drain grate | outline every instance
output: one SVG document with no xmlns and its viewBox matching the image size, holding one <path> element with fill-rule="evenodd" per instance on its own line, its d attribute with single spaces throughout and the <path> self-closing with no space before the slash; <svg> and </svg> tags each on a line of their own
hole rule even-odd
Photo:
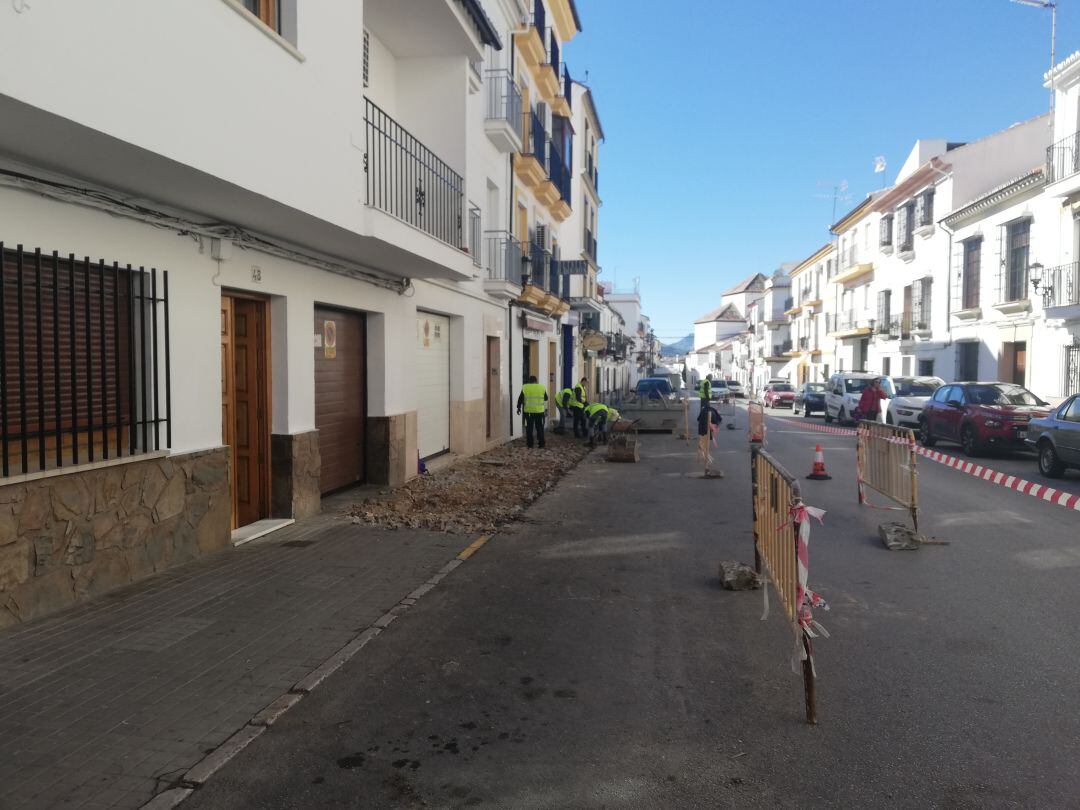
<svg viewBox="0 0 1080 810">
<path fill-rule="evenodd" d="M 294 540 L 288 541 L 279 544 L 283 547 L 296 548 L 301 548 L 310 546 L 314 544 L 314 541 L 310 540 Z"/>
</svg>

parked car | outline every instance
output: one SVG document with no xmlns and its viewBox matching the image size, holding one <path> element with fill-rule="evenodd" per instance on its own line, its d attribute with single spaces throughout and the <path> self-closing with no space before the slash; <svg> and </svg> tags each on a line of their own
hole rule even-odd
<svg viewBox="0 0 1080 810">
<path fill-rule="evenodd" d="M 672 398 L 673 392 L 670 381 L 665 377 L 652 377 L 639 380 L 635 388 L 635 393 L 641 398 L 646 398 L 650 397 L 655 399 L 664 398 Z"/>
<path fill-rule="evenodd" d="M 925 446 L 930 447 L 940 440 L 958 442 L 967 456 L 976 456 L 990 447 L 1013 449 L 1025 449 L 1029 420 L 1049 416 L 1050 410 L 1048 404 L 1022 386 L 1003 382 L 966 382 L 942 385 L 925 404 L 920 419 L 920 439 Z"/>
<path fill-rule="evenodd" d="M 1080 395 L 1073 395 L 1046 417 L 1032 419 L 1028 424 L 1026 443 L 1037 451 L 1039 468 L 1042 475 L 1051 478 L 1060 477 L 1068 467 L 1080 469 Z"/>
<path fill-rule="evenodd" d="M 824 417 L 827 423 L 836 420 L 843 423 L 855 420 L 853 415 L 858 405 L 863 390 L 868 387 L 874 379 L 882 380 L 882 387 L 888 399 L 892 399 L 895 393 L 891 379 L 887 376 L 862 372 L 839 372 L 832 375 L 826 385 Z M 883 401 L 881 405 L 883 413 L 887 413 L 889 403 Z"/>
<path fill-rule="evenodd" d="M 793 403 L 795 396 L 795 392 L 793 387 L 790 383 L 782 382 L 767 384 L 763 396 L 764 404 L 769 407 L 777 408 L 780 407 L 793 407 Z"/>
<path fill-rule="evenodd" d="M 727 396 L 731 395 L 727 380 L 713 380 L 711 383 L 711 401 L 718 401 Z"/>
<path fill-rule="evenodd" d="M 725 380 L 728 390 L 733 397 L 741 398 L 745 398 L 746 396 L 743 386 L 739 382 L 732 380 Z"/>
<path fill-rule="evenodd" d="M 920 415 L 925 404 L 937 389 L 944 385 L 944 381 L 936 377 L 892 377 L 895 396 L 889 401 L 886 420 L 889 424 L 918 428 Z"/>
<path fill-rule="evenodd" d="M 798 414 L 801 410 L 803 417 L 808 417 L 815 412 L 824 412 L 825 404 L 825 383 L 808 382 L 800 385 L 795 393 L 793 404 L 793 413 Z"/>
</svg>

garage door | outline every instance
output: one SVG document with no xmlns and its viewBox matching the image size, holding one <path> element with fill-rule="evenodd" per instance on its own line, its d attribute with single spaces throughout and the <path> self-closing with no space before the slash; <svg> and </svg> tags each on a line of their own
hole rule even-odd
<svg viewBox="0 0 1080 810">
<path fill-rule="evenodd" d="M 450 449 L 450 379 L 449 318 L 426 313 L 417 313 L 417 360 L 416 365 L 418 408 L 418 448 L 422 459 Z"/>
<path fill-rule="evenodd" d="M 315 424 L 318 431 L 321 462 L 320 489 L 324 493 L 365 481 L 366 365 L 365 328 L 364 317 L 357 313 L 316 307 L 314 324 L 315 344 Z"/>
</svg>

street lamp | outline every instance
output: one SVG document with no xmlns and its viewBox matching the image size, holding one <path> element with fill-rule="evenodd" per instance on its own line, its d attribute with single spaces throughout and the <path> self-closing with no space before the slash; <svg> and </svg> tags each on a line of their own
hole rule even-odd
<svg viewBox="0 0 1080 810">
<path fill-rule="evenodd" d="M 1042 287 L 1042 295 L 1045 303 L 1049 302 L 1053 299 L 1054 288 L 1049 278 L 1044 278 L 1045 267 L 1040 263 L 1032 263 L 1028 269 L 1030 284 L 1037 295 Z"/>
<path fill-rule="evenodd" d="M 1051 11 L 1052 22 L 1051 31 L 1050 74 L 1050 114 L 1049 125 L 1052 133 L 1054 125 L 1055 101 L 1055 92 L 1052 73 L 1055 63 L 1056 55 L 1056 21 L 1057 3 L 1052 0 L 1011 0 L 1011 2 L 1027 6 Z"/>
</svg>

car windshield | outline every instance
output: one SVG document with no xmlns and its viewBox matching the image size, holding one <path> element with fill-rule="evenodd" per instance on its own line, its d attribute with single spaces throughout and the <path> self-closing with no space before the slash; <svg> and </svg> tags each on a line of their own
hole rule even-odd
<svg viewBox="0 0 1080 810">
<path fill-rule="evenodd" d="M 806 393 L 823 393 L 825 390 L 825 385 L 822 383 L 811 383 L 806 385 Z"/>
<path fill-rule="evenodd" d="M 787 384 L 775 384 L 770 387 L 775 392 L 789 392 L 793 390 L 791 385 Z"/>
<path fill-rule="evenodd" d="M 847 393 L 859 393 L 869 386 L 872 381 L 872 378 L 853 378 L 845 380 Z"/>
<path fill-rule="evenodd" d="M 969 401 L 974 404 L 990 405 L 1035 406 L 1041 403 L 1031 392 L 1019 385 L 974 385 L 968 387 L 966 393 Z"/>
<path fill-rule="evenodd" d="M 895 378 L 894 382 L 898 396 L 903 397 L 930 397 L 943 383 L 943 381 L 936 379 Z"/>
</svg>

